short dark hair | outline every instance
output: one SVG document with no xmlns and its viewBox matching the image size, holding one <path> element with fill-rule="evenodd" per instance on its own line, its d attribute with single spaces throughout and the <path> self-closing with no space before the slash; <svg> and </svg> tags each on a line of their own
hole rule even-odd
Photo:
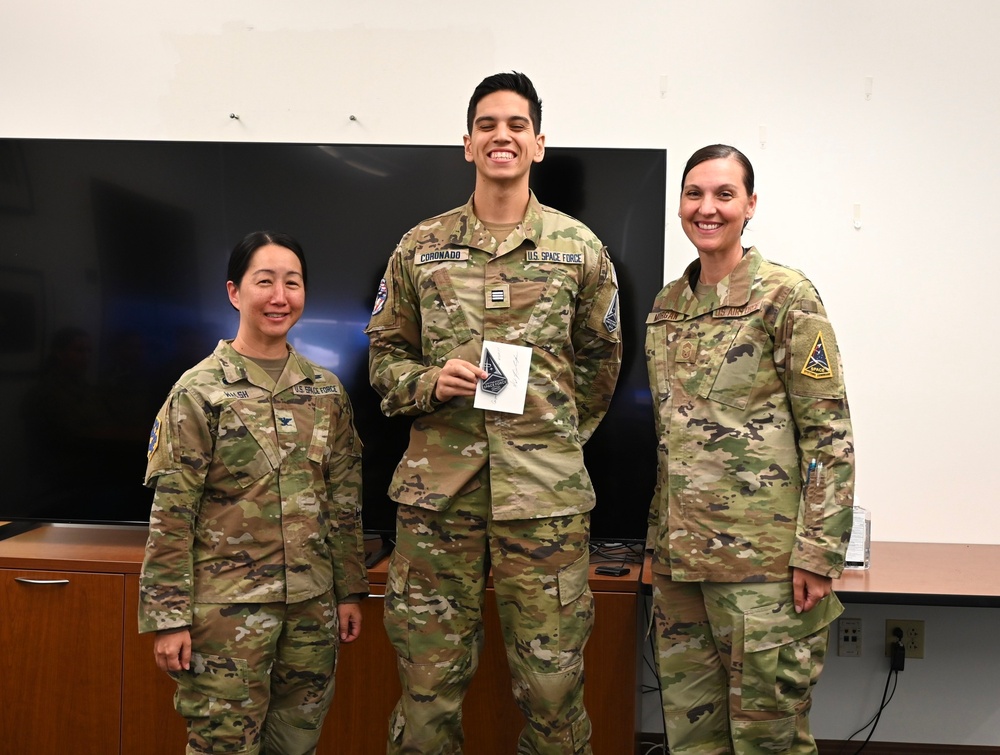
<svg viewBox="0 0 1000 755">
<path fill-rule="evenodd" d="M 272 244 L 286 248 L 295 254 L 301 264 L 303 288 L 307 287 L 307 266 L 303 250 L 299 242 L 289 235 L 284 233 L 269 231 L 255 231 L 246 235 L 235 246 L 230 255 L 227 272 L 227 280 L 239 286 L 247 270 L 255 252 L 262 247 Z"/>
<path fill-rule="evenodd" d="M 542 110 L 542 103 L 531 81 L 525 74 L 513 71 L 509 73 L 498 73 L 485 78 L 475 89 L 470 99 L 467 114 L 467 133 L 471 135 L 473 128 L 476 109 L 479 102 L 488 95 L 500 91 L 508 91 L 513 92 L 525 98 L 529 104 L 529 113 L 536 136 L 540 133 Z"/>
<path fill-rule="evenodd" d="M 754 171 L 749 159 L 739 150 L 729 145 L 717 144 L 704 147 L 698 150 L 690 157 L 685 166 L 681 180 L 681 191 L 683 192 L 684 183 L 687 175 L 694 167 L 703 162 L 714 159 L 721 159 L 732 158 L 738 161 L 743 169 L 743 183 L 748 195 L 754 195 Z"/>
</svg>

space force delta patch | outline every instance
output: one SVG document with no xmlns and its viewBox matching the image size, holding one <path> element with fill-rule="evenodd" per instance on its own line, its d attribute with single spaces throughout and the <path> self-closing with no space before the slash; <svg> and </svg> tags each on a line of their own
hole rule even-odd
<svg viewBox="0 0 1000 755">
<path fill-rule="evenodd" d="M 603 323 L 608 333 L 614 333 L 618 330 L 619 324 L 619 300 L 618 293 L 616 292 L 603 319 Z"/>
<path fill-rule="evenodd" d="M 809 355 L 800 371 L 802 375 L 815 379 L 828 379 L 833 377 L 833 372 L 830 366 L 829 360 L 823 338 L 822 331 L 818 331 Z"/>
</svg>

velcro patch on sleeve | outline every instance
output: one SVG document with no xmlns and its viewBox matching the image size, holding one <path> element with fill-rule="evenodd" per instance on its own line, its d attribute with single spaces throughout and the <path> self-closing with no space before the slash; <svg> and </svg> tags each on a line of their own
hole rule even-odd
<svg viewBox="0 0 1000 755">
<path fill-rule="evenodd" d="M 791 350 L 789 368 L 790 390 L 795 395 L 822 398 L 843 398 L 845 392 L 839 362 L 839 350 L 834 332 L 826 317 L 816 313 L 797 311 L 792 314 Z"/>
</svg>

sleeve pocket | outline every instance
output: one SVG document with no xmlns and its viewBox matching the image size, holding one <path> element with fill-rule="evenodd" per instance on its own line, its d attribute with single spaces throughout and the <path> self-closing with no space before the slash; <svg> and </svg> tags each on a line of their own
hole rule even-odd
<svg viewBox="0 0 1000 755">
<path fill-rule="evenodd" d="M 409 561 L 396 550 L 391 556 L 386 579 L 384 625 L 390 642 L 400 656 L 408 660 L 410 659 L 408 626 L 410 617 L 407 583 L 409 578 Z"/>
</svg>

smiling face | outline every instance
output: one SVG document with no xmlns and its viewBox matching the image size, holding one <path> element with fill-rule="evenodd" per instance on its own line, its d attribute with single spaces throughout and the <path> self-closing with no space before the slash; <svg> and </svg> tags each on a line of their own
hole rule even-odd
<svg viewBox="0 0 1000 755">
<path fill-rule="evenodd" d="M 482 98 L 477 104 L 470 135 L 464 137 L 465 159 L 475 164 L 477 172 L 477 183 L 490 182 L 500 185 L 513 186 L 523 182 L 526 188 L 531 164 L 542 160 L 544 153 L 544 135 L 535 133 L 530 115 L 528 99 L 512 91 L 496 91 Z"/>
<path fill-rule="evenodd" d="M 685 233 L 698 250 L 699 254 L 738 261 L 742 255 L 741 235 L 745 222 L 753 216 L 756 203 L 756 194 L 748 195 L 744 183 L 744 169 L 736 159 L 730 157 L 707 160 L 693 167 L 685 178 L 681 194 L 679 216 Z"/>
<path fill-rule="evenodd" d="M 240 282 L 226 281 L 231 304 L 241 313 L 236 342 L 250 349 L 250 356 L 281 356 L 284 352 L 287 333 L 300 317 L 304 308 L 305 294 L 301 262 L 293 251 L 277 244 L 267 244 L 254 252 Z"/>
</svg>

